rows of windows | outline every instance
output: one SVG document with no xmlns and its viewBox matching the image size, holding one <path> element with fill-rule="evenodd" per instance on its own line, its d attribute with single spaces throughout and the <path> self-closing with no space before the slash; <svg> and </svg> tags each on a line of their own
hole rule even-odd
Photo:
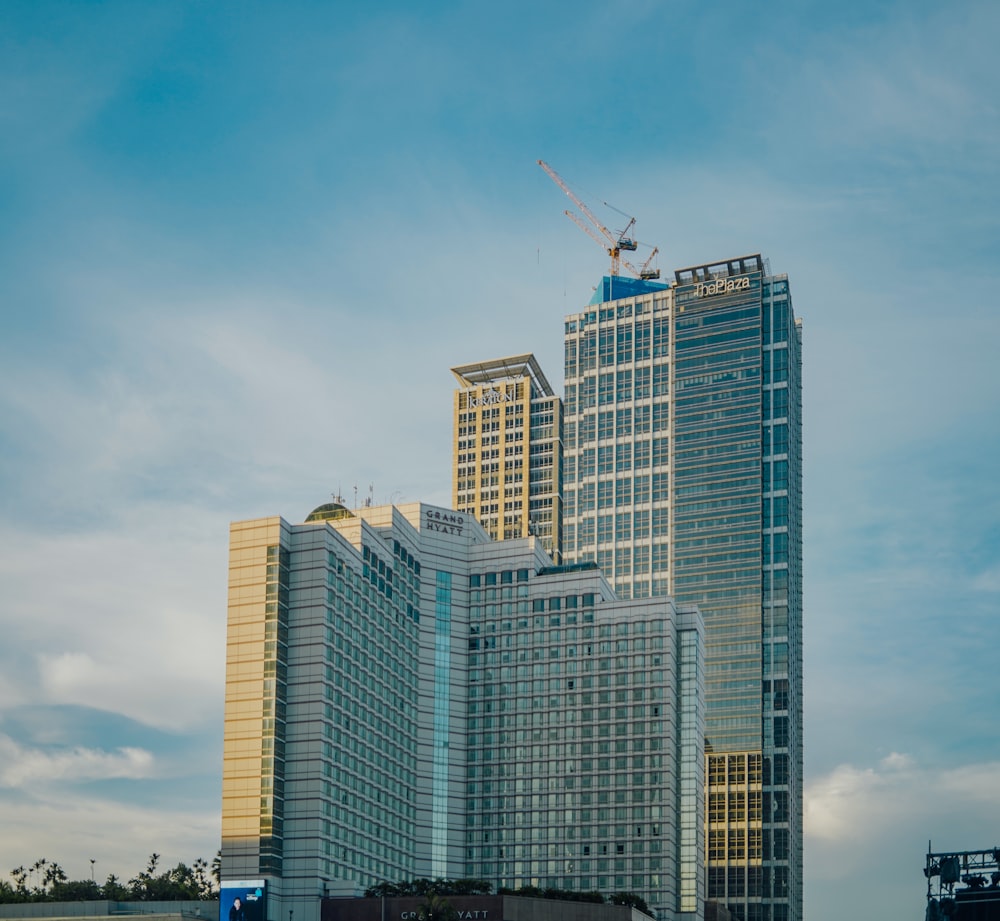
<svg viewBox="0 0 1000 921">
<path fill-rule="evenodd" d="M 266 549 L 264 643 L 261 743 L 261 775 L 259 829 L 260 841 L 259 866 L 260 872 L 280 872 L 283 864 L 284 792 L 287 688 L 286 684 L 290 551 L 286 546 L 272 545 Z"/>
<path fill-rule="evenodd" d="M 714 867 L 709 869 L 708 878 L 708 898 L 720 900 L 750 898 L 786 898 L 788 893 L 788 866 L 769 866 L 733 867 Z M 777 905 L 755 905 L 751 903 L 747 908 L 748 912 L 745 916 L 749 919 L 755 916 L 749 909 L 773 909 L 770 917 L 776 921 L 781 917 L 788 917 L 778 913 L 777 909 L 788 907 Z M 767 914 L 756 912 L 758 918 L 766 918 Z M 744 914 L 741 905 L 739 913 Z"/>
<path fill-rule="evenodd" d="M 397 876 L 412 869 L 415 812 L 413 800 L 416 772 L 416 714 L 413 693 L 416 684 L 417 618 L 404 616 L 411 604 L 419 604 L 420 563 L 400 541 L 363 547 L 360 560 L 328 549 L 324 566 L 299 566 L 296 592 L 315 596 L 315 589 L 325 587 L 327 605 L 304 605 L 295 612 L 297 620 L 287 626 L 265 622 L 265 647 L 280 647 L 285 636 L 300 647 L 298 654 L 327 661 L 318 684 L 314 672 L 295 676 L 287 718 L 296 724 L 294 745 L 315 748 L 321 755 L 312 761 L 316 775 L 296 774 L 296 782 L 318 783 L 323 817 L 319 827 L 320 850 L 340 872 Z M 281 687 L 281 674 L 264 680 L 265 735 L 267 726 L 280 724 L 285 716 L 284 702 L 268 703 L 269 688 Z M 280 839 L 283 827 L 276 814 L 262 838 L 262 871 Z M 262 779 L 262 805 L 279 800 L 286 786 L 280 777 L 265 773 Z M 322 689 L 323 709 L 318 717 L 313 689 Z M 270 748 L 278 760 L 284 747 L 276 737 Z M 316 629 L 323 629 L 317 642 Z"/>
</svg>

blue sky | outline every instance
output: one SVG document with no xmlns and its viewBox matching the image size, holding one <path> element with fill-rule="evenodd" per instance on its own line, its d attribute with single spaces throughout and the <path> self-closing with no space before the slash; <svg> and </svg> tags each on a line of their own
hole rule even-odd
<svg viewBox="0 0 1000 921">
<path fill-rule="evenodd" d="M 638 216 L 638 239 L 659 245 L 662 271 L 759 250 L 789 279 L 805 327 L 806 907 L 810 921 L 839 919 L 845 899 L 891 917 L 922 911 L 924 845 L 968 850 L 995 845 L 1000 807 L 1000 719 L 992 676 L 1000 630 L 1000 388 L 997 367 L 1000 230 L 1000 8 L 988 2 L 772 3 L 764 11 L 728 2 L 326 4 L 7 2 L 0 6 L 0 437 L 0 872 L 45 855 L 76 877 L 135 874 L 154 850 L 168 863 L 212 855 L 218 847 L 227 522 L 277 513 L 297 521 L 332 492 L 449 502 L 451 365 L 532 350 L 553 382 L 561 381 L 562 317 L 586 304 L 607 258 L 561 214 L 568 202 L 534 162 L 545 158 L 598 211 L 605 200 Z"/>
</svg>

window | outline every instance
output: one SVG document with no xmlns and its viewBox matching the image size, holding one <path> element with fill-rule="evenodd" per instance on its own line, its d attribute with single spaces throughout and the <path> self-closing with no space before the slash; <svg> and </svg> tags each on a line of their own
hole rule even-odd
<svg viewBox="0 0 1000 921">
<path fill-rule="evenodd" d="M 669 418 L 669 405 L 665 402 L 654 404 L 652 412 L 652 428 L 653 432 L 667 431 Z M 786 433 L 786 444 L 787 442 L 787 431 Z"/>
<path fill-rule="evenodd" d="M 669 463 L 669 438 L 665 437 L 658 437 L 653 439 L 652 444 L 652 462 L 654 466 L 661 466 Z"/>
<path fill-rule="evenodd" d="M 633 534 L 636 539 L 647 538 L 649 535 L 650 511 L 646 510 L 637 510 L 634 512 L 633 527 Z"/>
<path fill-rule="evenodd" d="M 659 363 L 653 366 L 652 375 L 652 397 L 669 396 L 669 366 L 664 363 Z"/>
<path fill-rule="evenodd" d="M 636 401 L 650 398 L 651 391 L 650 387 L 651 371 L 649 367 L 640 367 L 635 369 L 634 380 L 634 397 Z"/>
<path fill-rule="evenodd" d="M 645 468 L 650 466 L 650 442 L 646 441 L 639 441 L 634 444 L 633 464 L 636 469 Z"/>
<path fill-rule="evenodd" d="M 628 402 L 632 400 L 632 371 L 628 369 L 617 372 L 616 379 L 616 399 L 618 403 Z"/>
<path fill-rule="evenodd" d="M 669 478 L 667 473 L 654 473 L 652 476 L 652 498 L 653 502 L 661 502 L 667 500 L 669 493 Z"/>
<path fill-rule="evenodd" d="M 598 391 L 598 403 L 602 405 L 610 404 L 614 402 L 614 375 L 610 373 L 600 375 Z"/>
<path fill-rule="evenodd" d="M 635 323 L 635 361 L 648 360 L 651 354 L 650 345 L 651 340 L 650 331 L 650 320 Z"/>
<path fill-rule="evenodd" d="M 598 543 L 606 543 L 611 541 L 613 536 L 613 529 L 614 515 L 602 515 L 598 516 L 597 531 L 597 537 Z"/>
<path fill-rule="evenodd" d="M 665 536 L 668 532 L 669 509 L 664 507 L 653 509 L 652 514 L 652 532 L 653 536 Z"/>
<path fill-rule="evenodd" d="M 635 434 L 649 433 L 651 426 L 651 409 L 649 405 L 637 406 L 634 409 L 634 424 L 633 426 Z"/>
<path fill-rule="evenodd" d="M 650 479 L 649 475 L 640 475 L 633 478 L 633 501 L 637 504 L 648 502 L 650 493 Z"/>
<path fill-rule="evenodd" d="M 667 357 L 668 353 L 669 337 L 669 321 L 668 317 L 654 317 L 653 322 L 653 358 L 663 357 Z"/>
<path fill-rule="evenodd" d="M 631 538 L 631 514 L 628 512 L 620 512 L 616 515 L 615 522 L 615 536 L 617 541 L 628 540 Z"/>
</svg>

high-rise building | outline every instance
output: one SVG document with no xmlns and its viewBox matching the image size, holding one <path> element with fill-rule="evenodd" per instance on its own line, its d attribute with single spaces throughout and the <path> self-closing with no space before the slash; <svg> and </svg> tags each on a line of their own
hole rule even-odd
<svg viewBox="0 0 1000 921">
<path fill-rule="evenodd" d="M 270 917 L 318 921 L 323 896 L 356 894 L 382 881 L 478 877 L 498 885 L 637 892 L 656 910 L 659 921 L 703 918 L 704 632 L 699 611 L 662 597 L 620 601 L 594 563 L 556 566 L 535 536 L 496 542 L 466 513 L 419 503 L 352 510 L 331 502 L 295 526 L 278 517 L 236 523 L 231 526 L 223 788 L 222 881 L 265 881 Z"/>
<path fill-rule="evenodd" d="M 477 518 L 493 539 L 510 539 L 532 535 L 539 537 L 544 548 L 558 564 L 561 560 L 561 405 L 532 353 L 459 366 L 451 370 L 460 385 L 454 396 L 452 503 L 455 509 Z"/>
<path fill-rule="evenodd" d="M 564 560 L 597 562 L 620 597 L 638 599 L 667 595 L 700 608 L 706 625 L 706 837 L 709 899 L 717 900 L 744 921 L 798 921 L 802 912 L 802 793 L 801 328 L 793 313 L 787 276 L 771 274 L 759 254 L 678 270 L 671 285 L 607 277 L 585 310 L 566 318 L 564 422 Z"/>
</svg>

